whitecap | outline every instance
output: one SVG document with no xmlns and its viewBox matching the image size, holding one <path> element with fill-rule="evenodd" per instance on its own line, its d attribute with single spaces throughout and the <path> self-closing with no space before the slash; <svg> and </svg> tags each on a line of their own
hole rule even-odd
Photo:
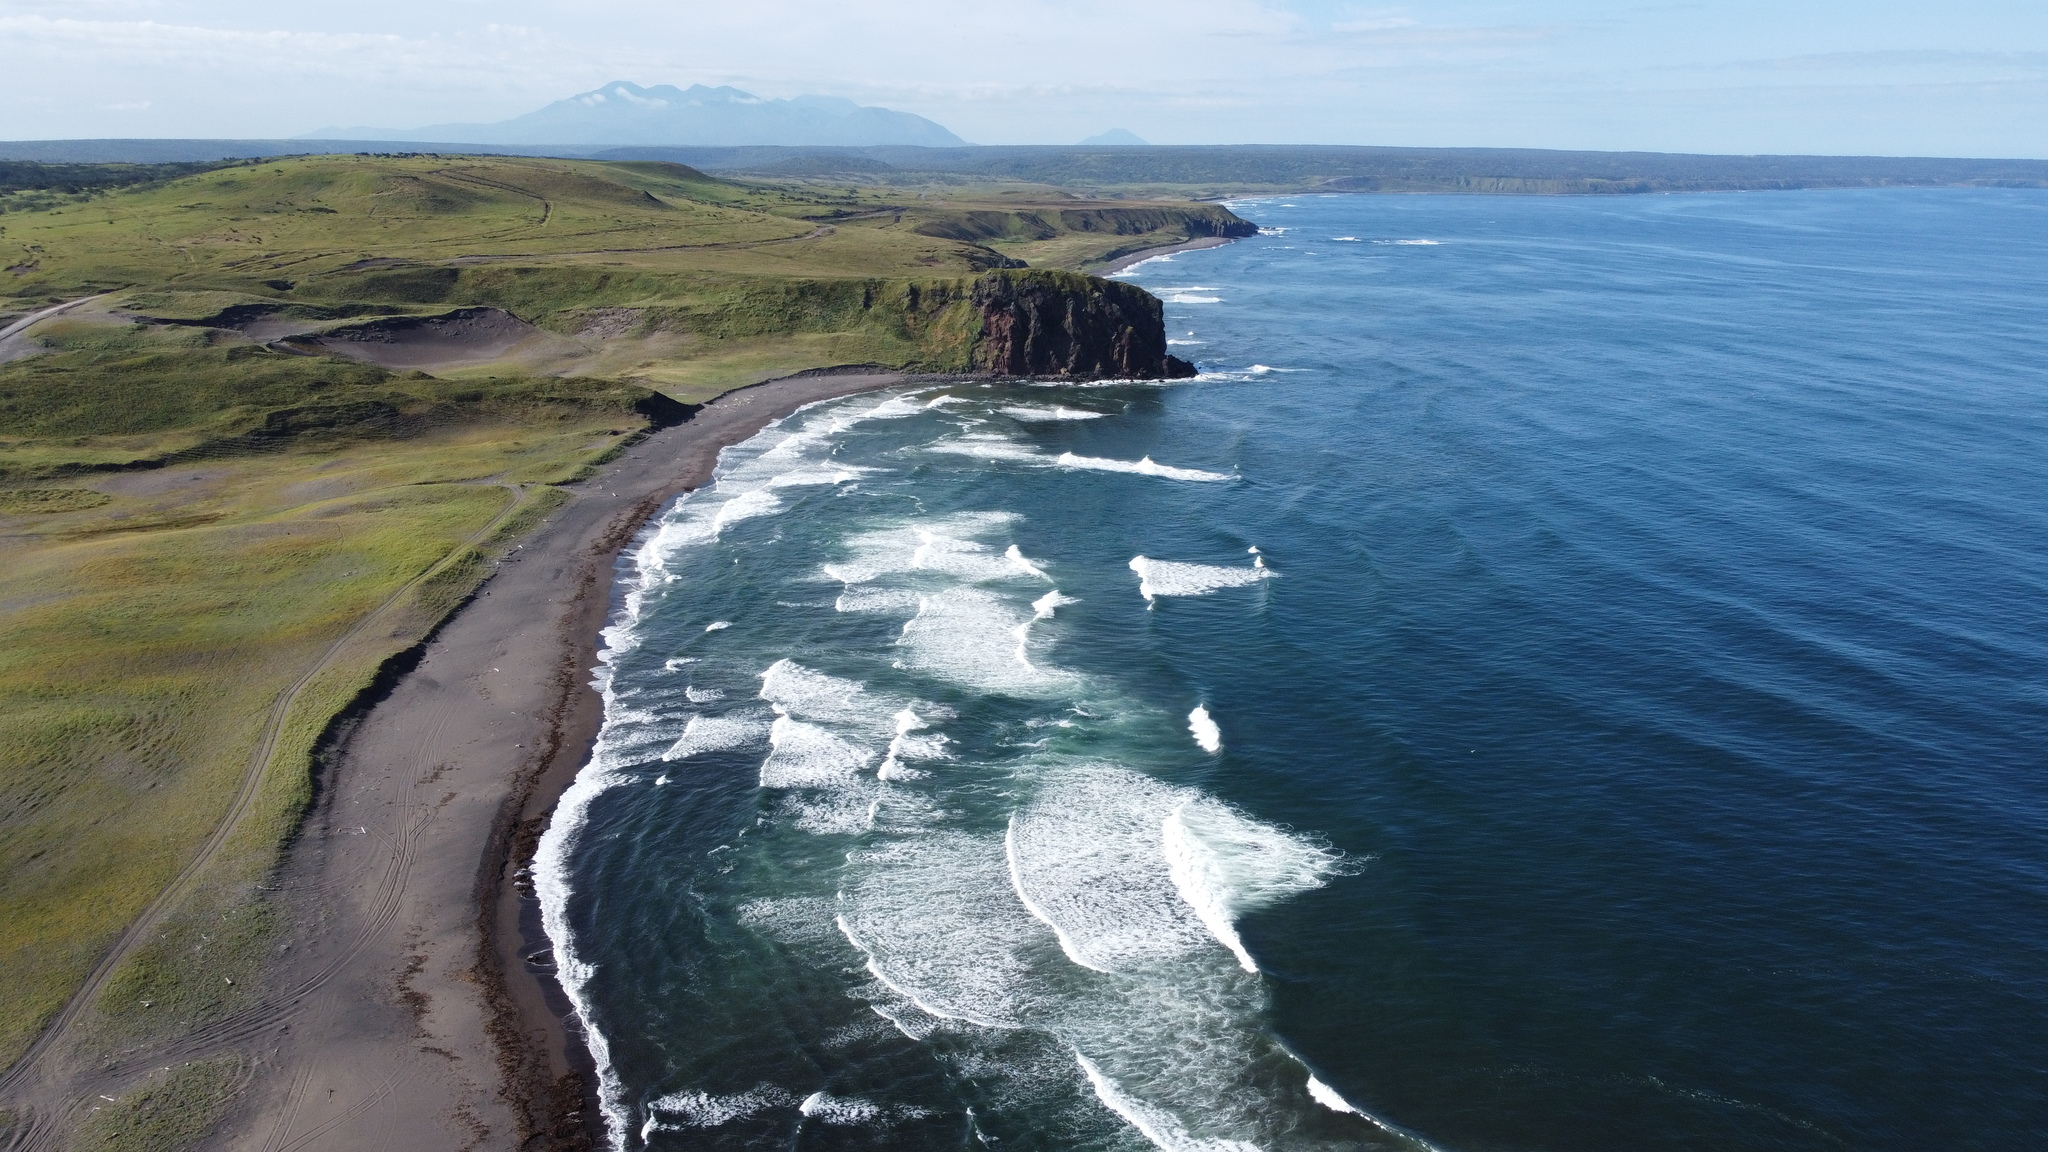
<svg viewBox="0 0 2048 1152">
<path fill-rule="evenodd" d="M 1065 596 L 1056 589 L 1042 596 L 1032 603 L 1035 619 L 1051 619 L 1058 607 L 1079 602 L 1077 598 Z"/>
<path fill-rule="evenodd" d="M 1242 568 L 1156 560 L 1139 555 L 1129 562 L 1129 568 L 1140 577 L 1140 593 L 1150 602 L 1161 596 L 1200 596 L 1225 588 L 1248 585 L 1278 575 L 1263 566 L 1262 560 L 1255 560 L 1254 567 Z"/>
<path fill-rule="evenodd" d="M 970 433 L 953 439 L 941 441 L 928 447 L 927 451 L 965 456 L 988 460 L 1035 460 L 1041 457 L 1030 447 L 1007 438 L 991 434 Z"/>
<path fill-rule="evenodd" d="M 1056 405 L 1051 407 L 1005 407 L 997 410 L 1001 413 L 1026 422 L 1069 421 L 1089 420 L 1105 417 L 1105 413 Z"/>
<path fill-rule="evenodd" d="M 690 719 L 681 736 L 661 758 L 665 761 L 674 761 L 709 752 L 743 748 L 755 745 L 768 734 L 772 715 L 764 711 L 756 710 L 718 717 L 695 716 Z"/>
<path fill-rule="evenodd" d="M 782 716 L 773 721 L 769 734 L 771 751 L 759 770 L 759 785 L 766 789 L 829 788 L 850 783 L 864 772 L 873 759 L 873 753 L 817 725 Z"/>
<path fill-rule="evenodd" d="M 1207 482 L 1229 481 L 1235 478 L 1230 474 L 1160 465 L 1147 456 L 1135 462 L 1105 458 L 1083 457 L 1067 451 L 1054 461 L 1061 468 L 1129 473 L 1188 481 Z"/>
<path fill-rule="evenodd" d="M 767 481 L 771 488 L 803 486 L 816 486 L 835 485 L 860 479 L 864 475 L 879 471 L 873 468 L 845 466 L 832 466 L 820 468 L 807 468 L 777 475 Z"/>
<path fill-rule="evenodd" d="M 748 1119 L 771 1109 L 788 1107 L 798 1104 L 793 1095 L 772 1085 L 764 1084 L 748 1092 L 729 1095 L 716 1095 L 703 1092 L 679 1092 L 660 1097 L 647 1103 L 649 1117 L 641 1132 L 643 1141 L 654 1130 L 685 1128 L 714 1128 L 739 1120 Z M 658 1116 L 666 1123 L 657 1122 Z"/>
<path fill-rule="evenodd" d="M 706 626 L 704 630 L 706 633 L 720 631 L 732 627 L 732 621 L 720 620 L 722 621 L 716 621 Z"/>
<path fill-rule="evenodd" d="M 708 703 L 723 700 L 726 694 L 722 690 L 700 688 L 692 685 L 685 688 L 685 696 L 691 703 Z"/>
<path fill-rule="evenodd" d="M 1216 753 L 1221 750 L 1220 730 L 1205 706 L 1198 704 L 1189 714 L 1189 728 L 1197 744 L 1207 752 Z"/>
<path fill-rule="evenodd" d="M 857 1097 L 836 1098 L 819 1091 L 812 1094 L 799 1104 L 799 1110 L 803 1115 L 837 1126 L 852 1126 L 870 1123 L 883 1117 L 885 1111 L 872 1101 Z"/>
<path fill-rule="evenodd" d="M 1013 814 L 1005 834 L 1004 851 L 1012 888 L 1025 909 L 1052 931 L 1066 957 L 1078 966 L 1105 973 L 1143 968 L 1212 944 L 1203 925 L 1177 893 L 1162 847 L 1163 820 L 1189 795 L 1136 772 L 1108 765 L 1077 768 L 1049 782 L 1032 803 Z"/>
<path fill-rule="evenodd" d="M 1271 825 L 1248 818 L 1225 804 L 1197 795 L 1181 802 L 1167 816 L 1161 829 L 1164 852 L 1173 886 L 1214 938 L 1235 956 L 1245 972 L 1255 973 L 1259 970 L 1236 932 L 1235 923 L 1242 913 L 1274 903 L 1288 895 L 1321 887 L 1340 862 L 1336 854 Z"/>
<path fill-rule="evenodd" d="M 904 625 L 898 644 L 906 651 L 899 665 L 935 674 L 955 682 L 987 690 L 1027 691 L 1066 681 L 1068 674 L 1039 668 L 1029 661 L 1018 631 L 1029 622 L 1009 601 L 981 589 L 957 587 L 922 598 L 918 613 Z"/>
<path fill-rule="evenodd" d="M 905 765 L 905 761 L 933 760 L 945 757 L 948 740 L 943 734 L 922 732 L 927 722 L 911 709 L 906 708 L 895 714 L 896 732 L 877 771 L 877 778 L 885 781 L 919 779 L 927 774 Z"/>
<path fill-rule="evenodd" d="M 1052 579 L 1040 567 L 1023 555 L 1017 545 L 1011 544 L 1004 554 L 1005 558 L 1017 572 L 1048 580 Z"/>
<path fill-rule="evenodd" d="M 1080 1066 L 1102 1104 L 1124 1120 L 1164 1152 L 1264 1152 L 1255 1144 L 1244 1140 L 1199 1138 L 1190 1133 L 1172 1113 L 1149 1105 L 1129 1095 L 1084 1054 L 1075 1053 Z"/>
<path fill-rule="evenodd" d="M 785 658 L 777 661 L 761 674 L 760 698 L 770 703 L 778 713 L 819 721 L 872 726 L 879 717 L 886 717 L 895 710 L 887 702 L 871 696 L 860 682 L 815 671 Z"/>
</svg>

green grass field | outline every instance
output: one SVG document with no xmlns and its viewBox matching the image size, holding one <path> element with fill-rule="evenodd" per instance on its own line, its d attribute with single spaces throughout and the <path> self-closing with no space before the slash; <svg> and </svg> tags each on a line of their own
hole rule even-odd
<svg viewBox="0 0 2048 1152">
<path fill-rule="evenodd" d="M 105 294 L 0 346 L 0 979 L 0 1065 L 13 1063 L 136 918 L 234 814 L 230 838 L 105 986 L 74 1039 L 113 1048 L 176 1033 L 230 1009 L 253 985 L 272 925 L 258 892 L 308 798 L 315 739 L 388 657 L 416 642 L 487 574 L 493 558 L 562 499 L 561 489 L 631 435 L 727 388 L 801 369 L 857 362 L 950 371 L 965 368 L 978 325 L 964 301 L 974 275 L 1011 262 L 1084 269 L 1123 251 L 1206 235 L 1233 216 L 1209 204 L 1084 201 L 1043 188 L 903 189 L 716 181 L 679 165 L 421 156 L 337 156 L 225 165 L 156 182 L 127 171 L 0 211 L 0 315 Z M 485 306 L 511 313 L 517 339 L 408 369 L 370 364 L 324 334 L 373 321 Z M 183 1076 L 213 1094 L 227 1073 L 197 1065 L 92 1123 L 91 1144 L 149 1146 L 195 1120 L 162 1104 Z M 274 720 L 276 741 L 251 796 L 237 791 Z"/>
</svg>

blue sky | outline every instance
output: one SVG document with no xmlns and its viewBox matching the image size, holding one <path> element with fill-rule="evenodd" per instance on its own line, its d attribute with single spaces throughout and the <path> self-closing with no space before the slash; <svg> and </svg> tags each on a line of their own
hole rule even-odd
<svg viewBox="0 0 2048 1152">
<path fill-rule="evenodd" d="M 333 124 L 412 125 L 505 118 L 608 81 L 732 84 L 765 96 L 825 93 L 925 114 L 976 143 L 1065 143 L 1119 125 L 1161 144 L 1266 142 L 2048 157 L 2048 4 L 1955 0 L 1946 3 L 1836 2 L 1607 3 L 1591 0 L 1385 4 L 1303 0 L 1007 0 L 998 6 L 934 0 L 767 0 L 654 4 L 621 0 L 389 0 L 288 4 L 198 0 L 0 0 L 0 139 L 106 136 L 289 136 Z"/>
</svg>

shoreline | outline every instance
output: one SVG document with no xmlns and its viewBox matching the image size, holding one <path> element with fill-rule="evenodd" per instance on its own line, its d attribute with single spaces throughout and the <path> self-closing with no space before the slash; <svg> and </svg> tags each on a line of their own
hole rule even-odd
<svg viewBox="0 0 2048 1152">
<path fill-rule="evenodd" d="M 1140 250 L 1114 259 L 1093 274 L 1102 277 L 1115 276 L 1138 264 L 1148 260 L 1177 253 L 1223 246 L 1235 242 L 1235 237 L 1203 237 L 1179 243 Z"/>
<path fill-rule="evenodd" d="M 774 396 L 743 417 L 727 405 L 732 420 L 713 430 L 701 447 L 710 449 L 614 520 L 592 550 L 593 565 L 583 568 L 564 631 L 555 683 L 560 695 L 548 714 L 549 736 L 538 770 L 521 778 L 509 795 L 478 873 L 478 978 L 494 1017 L 493 1037 L 507 1078 L 503 1088 L 544 1104 L 520 1147 L 602 1147 L 608 1135 L 598 1101 L 597 1066 L 581 1036 L 582 1025 L 552 963 L 553 940 L 546 934 L 528 873 L 540 838 L 562 799 L 586 766 L 605 719 L 604 698 L 587 683 L 616 607 L 618 558 L 672 501 L 711 480 L 720 453 L 809 404 L 912 382 L 912 374 L 824 371 L 766 381 L 720 395 L 704 411 L 734 395 L 785 386 L 739 403 Z M 797 388 L 794 381 L 816 381 L 819 387 Z M 702 410 L 682 427 L 703 418 Z"/>
<path fill-rule="evenodd" d="M 807 404 L 914 382 L 912 374 L 842 368 L 784 377 L 721 394 L 680 424 L 650 432 L 569 490 L 573 495 L 503 557 L 467 602 L 443 622 L 385 694 L 350 723 L 316 773 L 316 798 L 283 871 L 289 929 L 268 980 L 290 990 L 289 1006 L 236 1046 L 251 1063 L 250 1085 L 203 1147 L 242 1150 L 517 1148 L 561 1152 L 605 1146 L 592 1061 L 551 965 L 528 959 L 548 948 L 524 869 L 556 803 L 584 766 L 603 719 L 603 699 L 587 683 L 613 609 L 617 557 L 670 501 L 712 479 L 720 451 Z"/>
</svg>

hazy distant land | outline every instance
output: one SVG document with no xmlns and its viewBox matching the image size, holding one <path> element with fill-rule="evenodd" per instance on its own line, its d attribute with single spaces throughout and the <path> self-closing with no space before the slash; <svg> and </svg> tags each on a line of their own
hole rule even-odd
<svg viewBox="0 0 2048 1152">
<path fill-rule="evenodd" d="M 711 172 L 829 177 L 840 183 L 893 184 L 1006 182 L 1109 194 L 1215 196 L 1269 192 L 1445 192 L 1531 194 L 1605 194 L 1901 186 L 2048 187 L 2048 160 L 1841 156 L 1722 156 L 1679 153 L 1275 145 L 1181 146 L 671 146 L 637 145 L 486 146 L 451 141 L 225 139 L 221 140 L 64 140 L 0 142 L 0 160 L 52 163 L 170 163 L 333 152 L 427 152 L 545 156 L 607 160 L 666 160 Z"/>
</svg>

